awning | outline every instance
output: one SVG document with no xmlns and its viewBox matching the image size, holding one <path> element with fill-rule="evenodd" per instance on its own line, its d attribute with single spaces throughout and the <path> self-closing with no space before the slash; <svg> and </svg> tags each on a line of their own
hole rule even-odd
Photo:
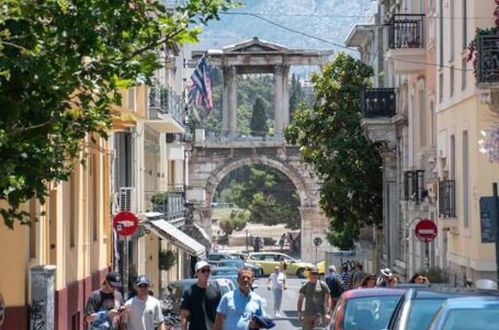
<svg viewBox="0 0 499 330">
<path fill-rule="evenodd" d="M 170 241 L 174 245 L 185 251 L 193 256 L 199 257 L 205 254 L 206 250 L 204 246 L 162 218 L 158 220 L 150 220 L 144 223 L 153 232 L 163 239 Z"/>
<path fill-rule="evenodd" d="M 179 229 L 203 245 L 207 250 L 211 250 L 211 240 L 209 236 L 206 232 L 202 227 L 195 223 L 191 224 L 185 224 L 179 227 Z"/>
</svg>

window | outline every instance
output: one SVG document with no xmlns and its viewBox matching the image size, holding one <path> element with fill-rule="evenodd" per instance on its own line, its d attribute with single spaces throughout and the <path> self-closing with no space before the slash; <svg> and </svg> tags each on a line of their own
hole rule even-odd
<svg viewBox="0 0 499 330">
<path fill-rule="evenodd" d="M 131 87 L 130 89 L 129 87 L 127 94 L 128 108 L 131 110 L 135 110 L 136 106 L 135 105 L 135 94 L 136 90 L 135 87 Z"/>
<path fill-rule="evenodd" d="M 439 216 L 443 218 L 456 217 L 455 208 L 455 180 L 444 180 L 439 182 L 439 194 L 438 198 L 439 206 Z"/>
<path fill-rule="evenodd" d="M 436 117 L 435 108 L 433 100 L 430 103 L 430 108 L 431 128 L 431 144 L 432 146 L 436 146 L 436 137 L 437 133 L 436 122 Z"/>
<path fill-rule="evenodd" d="M 442 103 L 443 99 L 443 92 L 444 88 L 443 87 L 444 81 L 444 77 L 443 73 L 440 73 L 439 76 L 439 102 Z"/>
<path fill-rule="evenodd" d="M 440 31 L 439 50 L 439 54 L 440 66 L 442 67 L 444 63 L 443 57 L 444 47 L 444 22 L 443 18 L 444 14 L 443 7 L 444 9 L 444 0 L 440 0 L 439 7 L 439 27 Z"/>
<path fill-rule="evenodd" d="M 36 245 L 37 240 L 36 233 L 37 229 L 36 231 L 37 224 L 34 220 L 36 216 L 36 202 L 33 198 L 29 202 L 29 207 L 30 219 L 32 223 L 29 228 L 29 255 L 31 259 L 35 259 L 36 257 L 37 246 Z"/>
<path fill-rule="evenodd" d="M 76 183 L 75 174 L 74 172 L 69 181 L 69 195 L 70 203 L 69 207 L 70 207 L 69 213 L 70 211 L 69 228 L 69 246 L 74 248 L 75 244 L 75 238 L 77 210 L 76 193 Z"/>
<path fill-rule="evenodd" d="M 450 141 L 450 179 L 455 179 L 455 136 L 451 134 Z"/>
<path fill-rule="evenodd" d="M 454 66 L 451 66 L 450 69 L 450 76 L 449 80 L 450 88 L 450 97 L 454 96 L 454 81 L 455 73 Z"/>
<path fill-rule="evenodd" d="M 462 68 L 461 73 L 461 90 L 465 90 L 467 86 L 466 87 L 467 83 L 467 60 L 463 58 L 461 68 Z"/>
<path fill-rule="evenodd" d="M 406 201 L 415 201 L 417 205 L 421 201 L 426 197 L 427 193 L 424 187 L 424 170 L 418 170 L 414 171 L 408 171 L 404 172 L 404 197 Z"/>
<path fill-rule="evenodd" d="M 419 117 L 420 139 L 420 147 L 426 146 L 427 142 L 427 131 L 426 126 L 427 128 L 427 122 L 425 104 L 425 92 L 424 88 L 423 88 L 419 90 L 419 111 L 420 119 Z"/>
<path fill-rule="evenodd" d="M 455 38 L 455 1 L 449 1 L 450 11 L 449 19 L 448 19 L 450 26 L 449 38 L 450 46 L 449 52 L 450 52 L 449 56 L 449 60 L 452 61 L 454 60 L 455 46 L 454 40 Z"/>
<path fill-rule="evenodd" d="M 465 51 L 467 48 L 467 0 L 462 0 L 462 38 L 463 42 L 462 47 Z"/>
<path fill-rule="evenodd" d="M 468 135 L 468 131 L 463 131 L 462 139 L 463 137 L 462 146 L 462 183 L 463 213 L 463 222 L 465 227 L 469 227 L 469 170 L 468 166 L 469 166 L 468 162 L 469 154 Z"/>
<path fill-rule="evenodd" d="M 90 177 L 91 191 L 91 196 L 89 196 L 92 204 L 90 207 L 91 214 L 90 215 L 92 219 L 92 234 L 94 242 L 98 239 L 98 213 L 99 195 L 98 182 L 97 163 L 96 156 L 94 153 L 90 155 L 89 173 Z"/>
</svg>

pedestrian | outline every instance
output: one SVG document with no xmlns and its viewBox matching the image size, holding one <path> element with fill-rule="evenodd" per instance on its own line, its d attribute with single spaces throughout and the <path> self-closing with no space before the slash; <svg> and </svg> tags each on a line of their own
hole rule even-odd
<svg viewBox="0 0 499 330">
<path fill-rule="evenodd" d="M 363 280 L 367 275 L 368 274 L 363 271 L 363 266 L 361 263 L 357 262 L 355 265 L 355 270 L 351 273 L 350 277 L 349 286 L 350 284 L 350 289 L 358 288 Z"/>
<path fill-rule="evenodd" d="M 375 275 L 373 274 L 367 274 L 363 279 L 360 284 L 359 288 L 372 288 L 376 287 L 376 281 L 377 279 Z"/>
<path fill-rule="evenodd" d="M 279 240 L 280 250 L 280 252 L 283 252 L 285 243 L 286 236 L 287 235 L 283 233 Z"/>
<path fill-rule="evenodd" d="M 389 268 L 384 268 L 380 270 L 380 274 L 381 274 L 377 281 L 377 286 L 380 287 L 387 287 L 388 283 L 388 279 L 392 277 L 393 275 L 393 274 Z"/>
<path fill-rule="evenodd" d="M 134 286 L 137 294 L 132 298 L 127 300 L 125 304 L 126 313 L 126 317 L 123 317 L 124 321 L 123 323 L 127 325 L 127 330 L 165 330 L 164 319 L 159 300 L 149 294 L 150 280 L 145 276 L 142 275 L 137 277 Z"/>
<path fill-rule="evenodd" d="M 238 271 L 238 288 L 225 294 L 218 305 L 214 330 L 250 330 L 260 328 L 254 318 L 256 316 L 261 317 L 265 317 L 265 300 L 250 289 L 254 278 L 253 272 L 249 267 L 244 267 Z"/>
<path fill-rule="evenodd" d="M 121 277 L 119 273 L 115 272 L 109 272 L 101 283 L 101 288 L 92 292 L 87 300 L 85 312 L 85 320 L 89 325 L 89 329 L 110 329 L 115 330 L 119 328 L 121 316 L 125 310 L 123 304 L 124 304 L 123 297 L 117 289 L 122 287 Z"/>
<path fill-rule="evenodd" d="M 204 261 L 198 261 L 195 266 L 195 273 L 197 277 L 197 282 L 187 289 L 183 295 L 181 307 L 180 306 L 182 330 L 212 330 L 215 321 L 216 310 L 221 298 L 221 292 L 216 288 L 208 283 L 211 270 L 211 265 Z"/>
<path fill-rule="evenodd" d="M 268 278 L 267 283 L 268 290 L 272 290 L 274 303 L 273 310 L 275 317 L 280 317 L 280 313 L 283 291 L 287 289 L 286 284 L 286 274 L 281 271 L 280 267 L 276 266 L 273 273 L 272 272 Z"/>
<path fill-rule="evenodd" d="M 327 284 L 319 279 L 319 273 L 317 267 L 311 267 L 309 282 L 308 280 L 300 289 L 297 307 L 298 320 L 303 323 L 303 330 L 310 330 L 324 322 L 328 323 L 330 319 L 331 305 L 330 292 Z M 305 310 L 302 315 L 302 307 L 304 298 L 305 300 Z"/>
<path fill-rule="evenodd" d="M 399 277 L 394 274 L 392 274 L 392 276 L 388 278 L 387 283 L 387 287 L 392 288 L 397 287 L 399 283 Z"/>
<path fill-rule="evenodd" d="M 347 264 L 344 263 L 342 266 L 342 270 L 339 275 L 341 280 L 343 284 L 343 288 L 344 290 L 348 290 L 349 288 L 349 283 L 350 275 L 349 273 Z"/>
<path fill-rule="evenodd" d="M 430 284 L 430 283 L 427 277 L 420 273 L 415 273 L 411 278 L 412 279 L 408 282 L 410 283 L 421 284 Z"/>
<path fill-rule="evenodd" d="M 334 308 L 341 295 L 344 291 L 343 284 L 339 276 L 336 272 L 336 268 L 334 265 L 330 265 L 328 268 L 329 273 L 325 281 L 330 291 L 331 299 L 331 310 L 334 310 Z"/>
</svg>

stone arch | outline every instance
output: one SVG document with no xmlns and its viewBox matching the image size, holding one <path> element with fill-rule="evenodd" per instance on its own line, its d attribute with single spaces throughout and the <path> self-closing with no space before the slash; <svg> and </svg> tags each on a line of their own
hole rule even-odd
<svg viewBox="0 0 499 330">
<path fill-rule="evenodd" d="M 294 185 L 295 186 L 300 199 L 300 207 L 307 207 L 312 206 L 312 199 L 310 195 L 310 191 L 305 181 L 296 169 L 278 160 L 270 158 L 264 155 L 259 156 L 240 158 L 227 163 L 223 164 L 212 172 L 206 183 L 205 190 L 206 191 L 205 200 L 206 205 L 211 205 L 215 193 L 217 188 L 224 178 L 226 176 L 233 171 L 241 167 L 260 164 L 276 169 L 285 174 Z"/>
</svg>

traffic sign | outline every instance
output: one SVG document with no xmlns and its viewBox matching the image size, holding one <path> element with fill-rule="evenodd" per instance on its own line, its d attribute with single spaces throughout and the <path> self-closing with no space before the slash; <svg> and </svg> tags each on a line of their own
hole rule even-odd
<svg viewBox="0 0 499 330">
<path fill-rule="evenodd" d="M 119 213 L 113 217 L 113 226 L 119 235 L 126 236 L 132 235 L 136 231 L 138 227 L 138 218 L 131 212 L 124 211 Z"/>
<path fill-rule="evenodd" d="M 315 246 L 320 246 L 322 243 L 322 239 L 320 237 L 316 237 L 315 239 L 314 237 L 314 242 Z"/>
<path fill-rule="evenodd" d="M 423 242 L 427 243 L 433 241 L 434 239 L 437 235 L 438 230 L 436 224 L 431 220 L 427 219 L 423 219 L 416 224 L 415 230 L 415 234 L 418 239 Z"/>
</svg>

